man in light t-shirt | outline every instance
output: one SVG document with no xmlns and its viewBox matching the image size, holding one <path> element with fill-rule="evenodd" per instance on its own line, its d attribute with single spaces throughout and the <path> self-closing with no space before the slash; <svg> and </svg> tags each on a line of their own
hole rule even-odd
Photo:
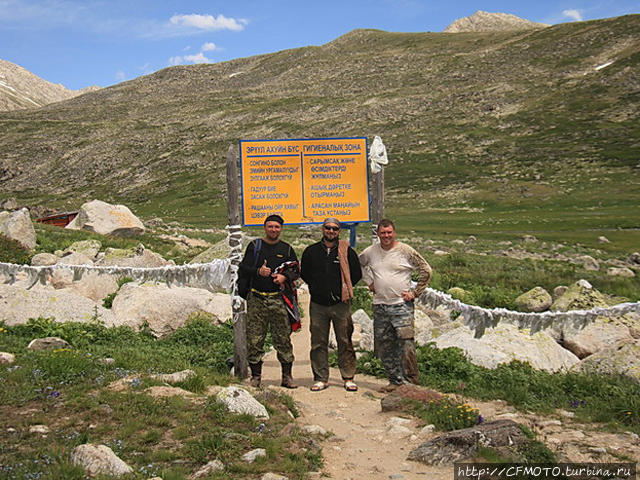
<svg viewBox="0 0 640 480">
<path fill-rule="evenodd" d="M 407 244 L 397 241 L 395 227 L 390 219 L 381 219 L 376 230 L 380 242 L 366 248 L 359 257 L 363 270 L 363 279 L 373 293 L 374 339 L 375 349 L 384 366 L 389 379 L 389 384 L 380 390 L 384 392 L 391 392 L 408 380 L 410 375 L 403 360 L 412 355 L 415 359 L 414 328 L 414 299 L 424 291 L 431 276 L 431 268 L 424 258 L 414 249 Z M 413 271 L 418 273 L 417 285 L 412 290 L 411 285 Z"/>
</svg>

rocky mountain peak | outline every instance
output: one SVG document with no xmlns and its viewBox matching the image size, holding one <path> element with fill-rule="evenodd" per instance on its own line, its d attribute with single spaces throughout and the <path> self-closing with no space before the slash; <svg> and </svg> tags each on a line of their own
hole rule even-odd
<svg viewBox="0 0 640 480">
<path fill-rule="evenodd" d="M 521 18 L 511 14 L 501 13 L 492 13 L 479 10 L 470 16 L 458 19 L 451 23 L 443 32 L 448 33 L 473 32 L 510 31 L 543 28 L 550 25 L 532 22 Z"/>
<path fill-rule="evenodd" d="M 18 110 L 28 108 L 37 108 L 52 103 L 68 99 L 87 92 L 96 90 L 100 87 L 90 87 L 80 90 L 70 90 L 59 84 L 52 83 L 41 78 L 18 65 L 8 61 L 0 59 L 0 111 Z"/>
</svg>

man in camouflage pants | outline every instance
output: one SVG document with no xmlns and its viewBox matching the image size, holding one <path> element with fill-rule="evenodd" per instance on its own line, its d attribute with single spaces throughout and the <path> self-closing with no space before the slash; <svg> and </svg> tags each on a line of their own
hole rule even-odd
<svg viewBox="0 0 640 480">
<path fill-rule="evenodd" d="M 269 215 L 264 222 L 265 233 L 256 256 L 256 242 L 249 243 L 239 268 L 241 275 L 251 276 L 250 290 L 247 299 L 247 321 L 246 330 L 248 363 L 251 371 L 250 385 L 257 387 L 261 385 L 262 361 L 267 330 L 271 331 L 272 338 L 282 370 L 282 379 L 281 386 L 288 388 L 297 388 L 293 381 L 291 372 L 294 359 L 293 348 L 291 341 L 291 327 L 279 288 L 286 280 L 293 281 L 299 276 L 299 269 L 287 269 L 282 274 L 273 272 L 276 268 L 286 262 L 293 262 L 297 265 L 297 257 L 292 247 L 279 239 L 284 221 L 279 215 Z"/>
<path fill-rule="evenodd" d="M 416 381 L 417 370 L 411 365 L 416 365 L 414 337 L 414 299 L 424 291 L 431 276 L 431 268 L 422 256 L 410 246 L 396 240 L 396 233 L 394 223 L 387 219 L 383 219 L 378 223 L 377 234 L 380 242 L 365 249 L 360 255 L 360 262 L 363 268 L 363 278 L 373 293 L 374 338 L 375 350 L 382 362 L 389 379 L 389 384 L 380 390 L 389 393 L 407 381 Z M 415 270 L 418 274 L 418 281 L 416 287 L 411 289 L 411 276 Z"/>
</svg>

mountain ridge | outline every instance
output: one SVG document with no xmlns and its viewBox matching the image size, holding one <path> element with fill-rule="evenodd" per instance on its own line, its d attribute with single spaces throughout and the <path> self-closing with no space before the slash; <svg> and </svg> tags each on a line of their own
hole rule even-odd
<svg viewBox="0 0 640 480">
<path fill-rule="evenodd" d="M 63 101 L 85 93 L 97 90 L 100 87 L 87 87 L 80 90 L 70 90 L 60 84 L 55 84 L 38 76 L 18 65 L 0 58 L 0 111 L 6 111 L 30 108 L 38 108 L 48 104 Z"/>
<path fill-rule="evenodd" d="M 394 33 L 360 29 L 321 46 L 305 47 L 220 63 L 174 67 L 38 109 L 0 113 L 0 127 L 6 134 L 0 149 L 0 181 L 3 191 L 26 204 L 71 209 L 90 197 L 135 206 L 139 214 L 206 223 L 225 212 L 224 154 L 240 138 L 300 138 L 381 135 L 392 160 L 387 172 L 390 212 L 419 217 L 427 211 L 454 209 L 476 212 L 488 209 L 535 209 L 543 205 L 582 212 L 599 204 L 615 204 L 622 208 L 640 199 L 632 180 L 638 169 L 640 86 L 636 73 L 640 62 L 640 15 L 558 25 L 546 28 L 521 31 L 468 33 L 461 35 L 438 33 Z M 637 222 L 624 214 L 618 225 L 638 227 Z M 599 182 L 587 188 L 582 179 L 598 174 Z"/>
</svg>

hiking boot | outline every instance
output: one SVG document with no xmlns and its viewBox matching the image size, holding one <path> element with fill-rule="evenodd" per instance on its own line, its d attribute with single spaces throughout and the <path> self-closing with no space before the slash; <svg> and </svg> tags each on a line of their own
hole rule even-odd
<svg viewBox="0 0 640 480">
<path fill-rule="evenodd" d="M 261 381 L 262 361 L 254 364 L 250 363 L 249 366 L 251 371 L 250 386 L 257 388 L 261 386 Z"/>
<path fill-rule="evenodd" d="M 386 385 L 382 387 L 381 386 L 378 390 L 379 393 L 389 393 L 394 391 L 402 384 L 395 384 L 390 382 Z"/>
<path fill-rule="evenodd" d="M 293 381 L 291 372 L 292 368 L 292 363 L 281 363 L 282 371 L 282 379 L 281 386 L 290 389 L 294 389 L 298 387 Z"/>
</svg>

